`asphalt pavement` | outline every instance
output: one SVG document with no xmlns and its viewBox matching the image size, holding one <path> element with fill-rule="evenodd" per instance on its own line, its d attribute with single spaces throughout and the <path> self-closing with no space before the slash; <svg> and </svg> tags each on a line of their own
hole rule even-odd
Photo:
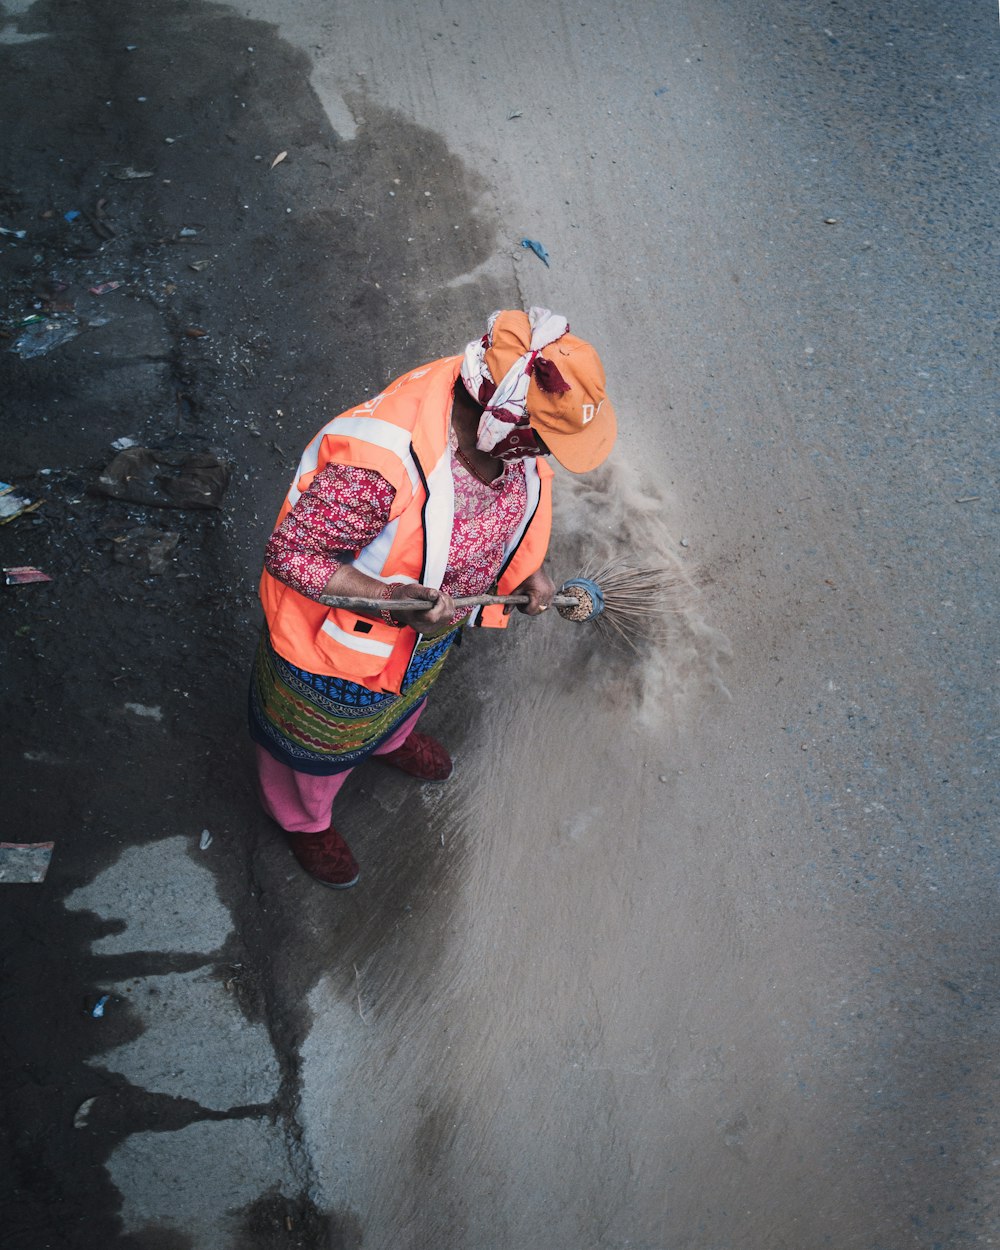
<svg viewBox="0 0 1000 1250">
<path fill-rule="evenodd" d="M 43 505 L 0 528 L 2 564 L 44 566 L 56 579 L 7 593 L 11 699 L 3 746 L 12 841 L 55 841 L 44 885 L 5 885 L 4 1157 L 9 1245 L 223 1250 L 273 1246 L 562 1250 L 930 1250 L 992 1244 L 997 1235 L 996 580 L 995 168 L 997 16 L 984 5 L 834 3 L 554 5 L 275 3 L 110 5 L 100 19 L 56 0 L 0 10 L 0 87 L 15 137 L 0 172 L 4 260 L 5 479 Z M 442 681 L 426 718 L 459 764 L 449 787 L 414 786 L 372 764 L 352 777 L 336 809 L 364 871 L 356 890 L 332 897 L 302 877 L 254 802 L 241 702 L 258 619 L 253 593 L 262 545 L 298 449 L 324 420 L 421 360 L 460 350 L 495 306 L 551 306 L 601 349 L 622 432 L 612 465 L 589 480 L 560 475 L 552 570 L 558 581 L 597 553 L 670 560 L 697 590 L 659 653 L 626 655 L 559 621 L 514 621 L 508 637 L 470 639 Z M 231 472 L 222 507 L 201 515 L 109 499 L 94 487 L 122 435 L 167 454 L 214 454 Z M 74 333 L 35 356 L 18 346 L 34 315 Z M 150 563 L 148 528 L 175 536 L 165 569 Z"/>
</svg>

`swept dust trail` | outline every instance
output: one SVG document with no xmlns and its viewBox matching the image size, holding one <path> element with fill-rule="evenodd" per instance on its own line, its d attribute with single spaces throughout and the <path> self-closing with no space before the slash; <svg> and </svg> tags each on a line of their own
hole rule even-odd
<svg viewBox="0 0 1000 1250">
<path fill-rule="evenodd" d="M 475 726 L 462 745 L 460 775 L 433 810 L 433 827 L 445 830 L 444 904 L 421 901 L 414 926 L 439 937 L 434 959 L 405 940 L 386 939 L 364 964 L 366 1022 L 362 1028 L 337 976 L 321 980 L 309 999 L 315 1020 L 303 1052 L 303 1081 L 312 1105 L 306 1138 L 322 1190 L 335 1210 L 352 1209 L 373 1245 L 536 1246 L 656 1243 L 667 1225 L 694 1234 L 707 1185 L 721 1206 L 748 1202 L 739 1169 L 730 1167 L 734 1145 L 750 1135 L 784 1176 L 792 1175 L 816 1125 L 800 1108 L 785 1075 L 760 1057 L 781 1050 L 781 1028 L 754 1009 L 757 989 L 772 983 L 783 956 L 773 937 L 754 934 L 748 908 L 758 869 L 737 850 L 721 862 L 671 811 L 678 758 L 664 758 L 665 723 L 634 731 L 634 674 L 626 666 L 619 685 L 603 670 L 603 696 L 595 698 L 573 626 L 547 627 L 538 639 L 523 632 L 482 681 L 492 721 Z M 818 1175 L 805 1181 L 781 1218 L 819 1224 L 827 1215 Z M 767 1124 L 750 1123 L 743 1092 L 752 1084 L 768 1099 Z M 766 1211 L 745 1224 L 762 1245 L 772 1234 L 774 1217 Z M 772 1001 L 798 997 L 781 988 Z"/>
</svg>

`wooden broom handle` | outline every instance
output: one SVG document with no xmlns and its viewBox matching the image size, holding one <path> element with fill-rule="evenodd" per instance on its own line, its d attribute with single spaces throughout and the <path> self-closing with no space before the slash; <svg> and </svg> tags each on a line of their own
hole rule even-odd
<svg viewBox="0 0 1000 1250">
<path fill-rule="evenodd" d="M 435 603 L 424 599 L 381 599 L 347 596 L 320 596 L 318 602 L 326 606 L 358 611 L 379 611 L 386 609 L 394 611 L 429 610 Z M 497 605 L 525 605 L 531 601 L 528 595 L 480 595 L 476 596 L 455 597 L 454 603 L 457 608 Z M 573 595 L 556 594 L 550 602 L 556 607 L 573 607 L 579 605 L 579 599 Z"/>
</svg>

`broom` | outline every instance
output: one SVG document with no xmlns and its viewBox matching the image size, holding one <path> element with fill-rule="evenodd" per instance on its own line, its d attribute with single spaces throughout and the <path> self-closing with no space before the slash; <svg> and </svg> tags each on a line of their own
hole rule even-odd
<svg viewBox="0 0 1000 1250">
<path fill-rule="evenodd" d="M 593 622 L 608 639 L 620 638 L 635 650 L 638 640 L 655 641 L 662 632 L 667 613 L 681 611 L 687 601 L 688 583 L 676 572 L 664 567 L 641 569 L 619 560 L 613 560 L 564 583 L 552 600 L 560 616 L 574 622 Z M 317 600 L 326 606 L 358 611 L 379 611 L 391 604 L 392 610 L 428 610 L 433 603 L 420 599 L 381 599 L 347 596 L 322 596 Z M 530 601 L 528 595 L 479 595 L 454 598 L 458 609 L 495 605 L 525 605 Z"/>
</svg>

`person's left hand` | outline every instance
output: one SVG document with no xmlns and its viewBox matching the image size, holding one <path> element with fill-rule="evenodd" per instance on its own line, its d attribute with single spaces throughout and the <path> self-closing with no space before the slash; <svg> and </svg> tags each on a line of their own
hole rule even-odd
<svg viewBox="0 0 1000 1250">
<path fill-rule="evenodd" d="M 549 607 L 557 588 L 544 569 L 539 568 L 510 593 L 519 595 L 524 594 L 529 595 L 529 603 L 517 606 L 518 611 L 530 616 L 538 615 Z M 514 605 L 506 605 L 505 614 L 509 614 Z"/>
</svg>

